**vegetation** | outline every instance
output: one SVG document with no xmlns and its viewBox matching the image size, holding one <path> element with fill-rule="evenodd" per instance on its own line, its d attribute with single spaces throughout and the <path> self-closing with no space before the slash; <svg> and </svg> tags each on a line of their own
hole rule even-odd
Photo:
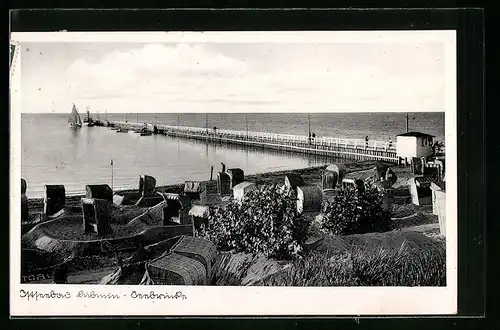
<svg viewBox="0 0 500 330">
<path fill-rule="evenodd" d="M 308 224 L 300 219 L 296 210 L 296 195 L 291 189 L 283 188 L 276 185 L 264 185 L 259 189 L 249 192 L 241 202 L 233 200 L 229 204 L 215 209 L 210 215 L 213 226 L 207 236 L 215 243 L 220 250 L 225 251 L 244 252 L 258 254 L 278 259 L 288 259 L 298 255 L 302 250 L 302 245 L 306 238 Z"/>
<path fill-rule="evenodd" d="M 404 243 L 399 250 L 389 250 L 381 247 L 376 249 L 367 249 L 357 248 L 352 251 L 334 252 L 325 253 L 316 252 L 309 255 L 304 258 L 295 260 L 290 268 L 266 278 L 258 285 L 273 286 L 446 286 L 446 260 L 444 244 L 438 244 L 420 249 L 411 249 Z"/>
<path fill-rule="evenodd" d="M 383 197 L 381 192 L 374 185 L 366 184 L 364 192 L 357 189 L 349 187 L 340 190 L 337 196 L 330 202 L 326 201 L 323 205 L 323 214 L 320 226 L 322 231 L 328 234 L 337 235 L 362 234 L 372 232 L 382 232 L 392 230 L 391 212 L 382 207 Z"/>
</svg>

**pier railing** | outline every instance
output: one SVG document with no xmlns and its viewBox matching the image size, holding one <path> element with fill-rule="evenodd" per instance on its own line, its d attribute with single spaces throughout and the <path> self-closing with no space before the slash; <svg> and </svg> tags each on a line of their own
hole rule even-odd
<svg viewBox="0 0 500 330">
<path fill-rule="evenodd" d="M 196 139 L 202 139 L 239 144 L 253 145 L 257 145 L 279 149 L 324 155 L 350 155 L 360 159 L 364 158 L 379 159 L 390 161 L 398 161 L 396 153 L 395 144 L 388 141 L 384 141 L 357 139 L 352 139 L 328 137 L 311 137 L 300 135 L 272 133 L 266 132 L 244 131 L 207 128 L 186 126 L 156 125 L 158 133 L 174 136 L 179 136 Z M 115 125 L 133 128 L 140 128 L 146 126 L 148 131 L 153 131 L 154 125 L 148 124 L 116 122 Z"/>
</svg>

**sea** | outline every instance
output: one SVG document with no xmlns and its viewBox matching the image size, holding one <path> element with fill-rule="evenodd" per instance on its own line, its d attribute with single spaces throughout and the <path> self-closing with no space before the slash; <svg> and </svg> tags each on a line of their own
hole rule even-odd
<svg viewBox="0 0 500 330">
<path fill-rule="evenodd" d="M 68 114 L 21 114 L 22 177 L 27 181 L 27 197 L 44 197 L 44 185 L 55 184 L 64 184 L 67 195 L 82 194 L 87 184 L 108 184 L 115 189 L 137 189 L 140 175 L 152 175 L 157 179 L 157 186 L 180 183 L 190 180 L 209 180 L 212 165 L 215 176 L 220 169 L 222 161 L 229 168 L 242 168 L 246 174 L 253 174 L 323 165 L 337 160 L 331 158 L 233 146 L 227 146 L 199 141 L 156 135 L 142 137 L 134 133 L 119 133 L 104 127 L 84 127 L 75 130 L 68 126 Z M 387 141 L 391 139 L 396 142 L 396 135 L 406 131 L 406 113 L 332 113 L 310 114 L 284 113 L 211 113 L 115 114 L 100 113 L 100 120 L 121 121 L 202 127 L 215 127 L 219 129 L 246 130 L 252 131 L 307 135 L 310 129 L 317 137 L 326 136 L 330 137 L 364 139 L 366 135 L 373 140 Z M 445 132 L 444 112 L 409 113 L 409 130 L 436 135 L 435 140 L 444 142 Z M 96 114 L 91 114 L 93 118 L 97 118 Z"/>
</svg>

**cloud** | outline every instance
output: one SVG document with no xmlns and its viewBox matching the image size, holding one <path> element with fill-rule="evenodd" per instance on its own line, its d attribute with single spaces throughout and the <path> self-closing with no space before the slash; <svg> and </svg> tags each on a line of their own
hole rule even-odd
<svg viewBox="0 0 500 330">
<path fill-rule="evenodd" d="M 243 64 L 219 54 L 214 54 L 206 51 L 200 46 L 193 46 L 181 44 L 175 47 L 169 47 L 162 45 L 147 45 L 142 48 L 127 52 L 113 52 L 104 57 L 99 63 L 89 63 L 82 59 L 76 61 L 66 70 L 74 85 L 79 87 L 79 92 L 86 94 L 99 93 L 99 91 L 123 91 L 125 97 L 128 91 L 135 90 L 146 94 L 153 93 L 159 89 L 168 92 L 170 90 L 177 91 L 182 85 L 187 83 L 187 79 L 206 77 L 232 77 L 243 74 L 245 69 Z"/>
<path fill-rule="evenodd" d="M 112 51 L 93 61 L 82 57 L 73 61 L 64 72 L 64 81 L 60 81 L 57 87 L 48 88 L 54 97 L 65 97 L 67 102 L 79 102 L 100 108 L 105 107 L 114 112 L 142 111 L 149 112 L 174 111 L 237 111 L 251 108 L 263 111 L 299 109 L 305 111 L 318 109 L 325 110 L 408 110 L 442 110 L 444 99 L 444 75 L 434 56 L 427 56 L 423 46 L 413 53 L 413 49 L 379 53 L 373 56 L 360 56 L 363 61 L 345 60 L 323 51 L 322 55 L 315 57 L 316 49 L 308 50 L 299 45 L 289 51 L 276 52 L 272 59 L 261 53 L 241 57 L 231 56 L 217 49 L 214 45 L 192 44 L 165 45 L 161 44 L 149 44 L 125 51 Z"/>
</svg>

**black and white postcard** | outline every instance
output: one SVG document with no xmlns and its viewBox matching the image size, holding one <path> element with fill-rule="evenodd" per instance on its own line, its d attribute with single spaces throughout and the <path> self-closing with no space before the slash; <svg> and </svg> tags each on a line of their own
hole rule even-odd
<svg viewBox="0 0 500 330">
<path fill-rule="evenodd" d="M 10 46 L 11 148 L 11 241 L 10 300 L 12 316 L 73 315 L 145 315 L 154 316 L 201 315 L 357 315 L 454 314 L 457 310 L 457 222 L 456 43 L 455 30 L 443 31 L 197 32 L 97 32 L 12 33 Z"/>
</svg>

